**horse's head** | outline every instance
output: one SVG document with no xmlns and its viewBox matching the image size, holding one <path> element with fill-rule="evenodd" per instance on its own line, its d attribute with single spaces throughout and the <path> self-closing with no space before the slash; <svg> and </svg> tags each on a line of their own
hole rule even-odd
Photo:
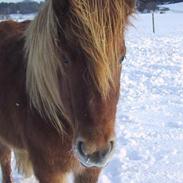
<svg viewBox="0 0 183 183">
<path fill-rule="evenodd" d="M 72 106 L 72 111 L 74 131 L 73 147 L 76 155 L 84 166 L 89 167 L 101 167 L 105 165 L 113 152 L 115 144 L 115 135 L 114 128 L 116 109 L 119 96 L 120 82 L 121 62 L 125 54 L 124 30 L 127 20 L 127 16 L 130 11 L 125 1 L 121 0 L 96 0 L 88 1 L 78 0 L 70 3 L 70 11 L 66 17 L 66 24 L 63 28 L 64 30 L 61 35 L 64 35 L 63 44 L 63 55 L 65 66 L 65 70 L 69 87 L 70 99 L 70 106 Z"/>
<path fill-rule="evenodd" d="M 66 92 L 68 92 L 70 96 L 69 101 L 70 99 L 71 112 L 73 127 L 74 134 L 73 145 L 74 150 L 81 163 L 87 167 L 94 166 L 104 166 L 114 150 L 115 140 L 114 126 L 116 110 L 116 107 L 119 95 L 120 79 L 121 64 L 120 63 L 120 56 L 125 54 L 124 52 L 120 54 L 117 64 L 117 68 L 115 73 L 113 73 L 113 86 L 110 85 L 108 89 L 105 97 L 100 93 L 91 75 L 90 71 L 88 67 L 87 62 L 91 62 L 88 56 L 84 54 L 80 47 L 73 47 L 74 50 L 65 61 L 68 85 Z M 103 81 L 101 77 L 101 84 Z"/>
<path fill-rule="evenodd" d="M 127 23 L 127 18 L 133 6 L 126 0 L 77 0 L 73 1 L 65 0 L 60 4 L 54 0 L 52 14 L 55 13 L 48 21 L 53 21 L 55 16 L 58 18 L 54 20 L 59 24 L 56 31 L 54 23 L 51 27 L 43 41 L 47 42 L 47 51 L 56 45 L 59 49 L 53 53 L 48 54 L 43 58 L 38 60 L 48 60 L 43 63 L 45 65 L 52 60 L 58 58 L 59 78 L 54 81 L 55 76 L 51 74 L 52 79 L 48 81 L 56 83 L 51 83 L 51 87 L 46 83 L 42 83 L 42 86 L 37 86 L 38 90 L 35 90 L 35 80 L 29 72 L 27 77 L 33 80 L 27 82 L 29 94 L 35 96 L 40 96 L 42 103 L 53 111 L 51 114 L 47 108 L 48 116 L 51 120 L 59 111 L 64 111 L 63 115 L 70 121 L 73 131 L 73 149 L 76 156 L 83 165 L 87 167 L 101 167 L 105 166 L 114 149 L 115 141 L 115 135 L 114 128 L 116 109 L 119 96 L 121 64 L 121 61 L 124 57 L 125 53 L 124 30 Z M 28 38 L 27 45 L 29 50 L 29 60 L 34 60 L 30 54 L 30 44 L 34 50 L 33 45 L 38 45 L 38 43 L 30 43 Z M 34 105 L 40 108 L 39 100 L 35 99 Z M 48 90 L 44 97 L 39 88 L 43 91 Z M 61 100 L 57 93 L 53 91 L 60 90 Z M 37 71 L 46 73 L 48 67 L 44 67 L 46 70 Z M 55 119 L 57 127 L 59 125 L 57 121 L 58 115 Z M 31 82 L 34 87 L 31 92 Z M 44 14 L 43 16 L 36 19 L 44 19 Z M 34 23 L 31 29 L 35 29 Z M 54 68 L 54 64 L 50 64 L 50 66 Z M 42 80 L 47 82 L 47 78 Z M 50 11 L 50 8 L 44 11 Z M 50 69 L 47 74 L 51 73 Z M 40 85 L 40 81 L 36 83 Z M 57 83 L 60 83 L 58 88 Z M 53 35 L 50 34 L 52 30 Z M 60 13 L 60 7 L 62 10 Z M 40 22 L 45 22 L 40 20 Z"/>
</svg>

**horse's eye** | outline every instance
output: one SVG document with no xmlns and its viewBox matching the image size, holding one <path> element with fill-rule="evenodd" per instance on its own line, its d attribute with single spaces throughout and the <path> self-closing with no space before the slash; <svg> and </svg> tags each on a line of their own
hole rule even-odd
<svg viewBox="0 0 183 183">
<path fill-rule="evenodd" d="M 120 64 L 122 64 L 122 63 L 126 57 L 124 54 L 120 59 Z"/>
<path fill-rule="evenodd" d="M 63 64 L 67 64 L 66 65 L 70 63 L 70 57 L 69 59 L 68 55 L 64 54 L 62 56 L 62 60 Z"/>
</svg>

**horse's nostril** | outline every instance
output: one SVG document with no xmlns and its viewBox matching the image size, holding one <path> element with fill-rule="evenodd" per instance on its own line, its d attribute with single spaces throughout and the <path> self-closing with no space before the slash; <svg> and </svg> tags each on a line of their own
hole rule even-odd
<svg viewBox="0 0 183 183">
<path fill-rule="evenodd" d="M 114 147 L 114 141 L 110 141 L 110 143 L 109 143 L 107 148 L 102 151 L 99 151 L 100 158 L 104 158 L 109 154 L 111 153 Z"/>
<path fill-rule="evenodd" d="M 80 155 L 84 156 L 88 156 L 87 155 L 84 150 L 84 142 L 80 141 L 79 141 L 77 145 L 78 153 L 79 151 Z"/>
<path fill-rule="evenodd" d="M 112 139 L 109 144 L 110 153 L 114 148 L 114 145 L 115 143 Z"/>
</svg>

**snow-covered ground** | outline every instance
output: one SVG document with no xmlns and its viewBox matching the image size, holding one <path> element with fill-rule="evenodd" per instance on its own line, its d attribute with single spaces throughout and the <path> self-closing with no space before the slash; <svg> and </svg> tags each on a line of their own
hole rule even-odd
<svg viewBox="0 0 183 183">
<path fill-rule="evenodd" d="M 26 20 L 30 20 L 34 19 L 35 15 L 33 12 L 32 14 L 28 14 L 27 16 L 27 14 L 23 15 L 24 14 L 12 14 L 10 15 L 10 19 L 12 19 L 19 22 Z"/>
<path fill-rule="evenodd" d="M 132 20 L 135 27 L 130 28 L 126 38 L 127 42 L 127 59 L 124 63 L 121 81 L 121 97 L 119 103 L 117 117 L 117 131 L 118 143 L 117 152 L 112 163 L 104 170 L 104 174 L 101 178 L 102 183 L 183 183 L 183 20 L 183 14 L 168 13 L 168 14 L 155 14 L 156 30 L 156 34 L 152 34 L 151 18 L 151 14 L 139 15 Z"/>
<path fill-rule="evenodd" d="M 134 27 L 130 27 L 126 36 L 127 44 L 127 59 L 124 63 L 121 81 L 121 97 L 119 103 L 117 117 L 117 131 L 118 143 L 117 152 L 111 164 L 104 170 L 104 174 L 101 178 L 102 183 L 183 183 L 183 48 L 183 14 L 170 12 L 166 14 L 155 14 L 156 35 L 152 33 L 151 14 L 138 15 L 132 19 Z"/>
<path fill-rule="evenodd" d="M 30 20 L 34 19 L 34 18 L 36 14 L 32 13 L 33 14 L 23 14 L 25 15 L 21 14 L 11 14 L 8 16 L 2 16 L 0 20 L 0 23 L 2 21 L 9 20 L 13 20 L 19 22 L 21 22 L 25 20 Z"/>
<path fill-rule="evenodd" d="M 163 7 L 167 7 L 171 10 L 170 11 L 177 13 L 175 12 L 179 13 L 183 13 L 183 3 L 182 2 L 180 3 L 171 4 L 165 5 L 160 5 Z"/>
<path fill-rule="evenodd" d="M 127 52 L 127 57 L 123 64 L 123 70 L 121 80 L 121 95 L 118 107 L 116 131 L 117 129 L 117 143 L 116 152 L 112 161 L 104 170 L 100 178 L 99 183 L 183 183 L 183 13 L 176 13 L 170 12 L 165 14 L 155 14 L 156 34 L 152 34 L 151 18 L 151 14 L 141 14 L 132 18 L 133 25 L 128 28 L 126 36 Z M 15 172 L 14 174 L 17 179 L 16 183 L 34 183 L 34 178 L 23 180 L 19 178 Z"/>
</svg>

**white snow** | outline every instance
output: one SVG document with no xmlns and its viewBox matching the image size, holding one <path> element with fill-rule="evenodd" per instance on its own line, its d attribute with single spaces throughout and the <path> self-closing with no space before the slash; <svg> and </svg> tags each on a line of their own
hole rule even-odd
<svg viewBox="0 0 183 183">
<path fill-rule="evenodd" d="M 179 3 L 172 4 L 160 5 L 163 7 L 168 7 L 170 10 L 171 11 L 175 13 L 178 12 L 179 13 L 183 13 L 183 3 L 181 2 Z"/>
<path fill-rule="evenodd" d="M 19 22 L 26 20 L 30 20 L 34 19 L 34 18 L 36 14 L 34 13 L 30 14 L 26 15 L 28 14 L 22 15 L 24 14 L 12 14 L 10 15 L 10 19 L 12 19 Z"/>
<path fill-rule="evenodd" d="M 183 13 L 176 13 L 170 12 L 165 14 L 155 14 L 156 34 L 152 34 L 151 18 L 151 14 L 139 14 L 132 18 L 133 25 L 128 28 L 126 36 L 127 52 L 126 59 L 123 64 L 123 70 L 121 78 L 121 95 L 118 106 L 116 132 L 117 130 L 117 143 L 116 152 L 112 161 L 103 171 L 100 178 L 99 183 L 183 183 L 183 20 Z M 17 178 L 16 183 L 34 183 L 34 178 L 23 180 L 15 174 Z"/>
<path fill-rule="evenodd" d="M 121 80 L 121 96 L 119 101 L 117 117 L 117 140 L 118 144 L 115 157 L 109 166 L 105 169 L 99 183 L 105 183 L 107 181 L 111 183 L 183 183 L 183 91 L 183 14 L 179 13 L 168 13 L 166 14 L 155 14 L 156 34 L 152 34 L 151 14 L 138 15 L 132 19 L 134 27 L 129 28 L 126 36 L 127 44 L 127 58 L 123 65 L 123 70 Z"/>
</svg>

